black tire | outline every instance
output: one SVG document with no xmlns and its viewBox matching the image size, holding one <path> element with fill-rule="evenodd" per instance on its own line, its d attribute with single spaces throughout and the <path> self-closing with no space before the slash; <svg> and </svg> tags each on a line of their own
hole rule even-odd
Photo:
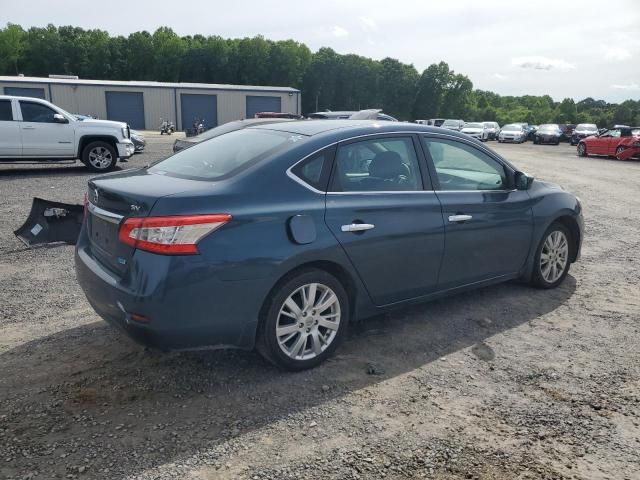
<svg viewBox="0 0 640 480">
<path fill-rule="evenodd" d="M 349 320 L 350 310 L 348 295 L 340 281 L 326 271 L 314 268 L 307 268 L 295 272 L 281 280 L 269 296 L 263 308 L 256 340 L 256 349 L 267 360 L 282 368 L 292 371 L 299 371 L 315 367 L 331 356 L 341 341 L 346 331 Z M 336 294 L 339 310 L 339 322 L 335 335 L 322 352 L 311 358 L 305 359 L 295 359 L 285 353 L 280 346 L 276 332 L 281 310 L 284 306 L 285 301 L 303 286 L 315 283 L 327 287 Z M 299 335 L 292 338 L 294 344 L 304 334 L 303 330 L 309 331 L 308 327 L 313 328 L 313 324 L 302 327 L 303 323 L 311 320 L 311 316 L 306 319 L 298 318 L 291 323 L 293 327 L 299 320 L 301 328 Z M 304 339 L 303 353 L 307 347 L 308 341 Z"/>
<path fill-rule="evenodd" d="M 105 172 L 112 171 L 116 165 L 118 157 L 117 151 L 112 144 L 102 141 L 96 141 L 88 144 L 84 147 L 81 158 L 82 162 L 92 171 L 97 172 Z M 101 156 L 99 161 L 94 155 L 95 155 Z"/>
<path fill-rule="evenodd" d="M 543 236 L 537 248 L 534 260 L 533 274 L 531 282 L 535 287 L 543 289 L 550 289 L 555 288 L 563 282 L 569 272 L 574 245 L 571 233 L 567 227 L 560 223 L 555 222 L 549 227 Z M 561 232 L 565 237 L 568 245 L 566 264 L 561 274 L 557 279 L 550 281 L 544 278 L 541 266 L 541 258 L 542 252 L 548 237 L 557 231 Z"/>
<path fill-rule="evenodd" d="M 534 138 L 533 143 L 535 144 L 539 144 L 539 141 L 538 140 Z"/>
<path fill-rule="evenodd" d="M 588 156 L 587 147 L 585 143 L 579 143 L 577 147 L 577 150 L 578 156 L 584 157 Z"/>
<path fill-rule="evenodd" d="M 618 157 L 621 153 L 625 151 L 626 148 L 623 146 L 618 146 L 616 149 L 615 154 L 615 158 L 618 159 Z"/>
</svg>

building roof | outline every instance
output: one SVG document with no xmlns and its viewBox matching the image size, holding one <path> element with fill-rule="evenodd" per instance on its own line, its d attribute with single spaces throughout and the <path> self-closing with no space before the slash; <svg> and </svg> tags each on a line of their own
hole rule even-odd
<svg viewBox="0 0 640 480">
<path fill-rule="evenodd" d="M 76 85 L 99 86 L 129 87 L 142 88 L 170 88 L 193 89 L 220 90 L 257 91 L 279 92 L 288 93 L 286 92 L 297 93 L 301 91 L 290 87 L 268 86 L 239 85 L 221 84 L 191 83 L 177 82 L 179 83 L 166 82 L 144 81 L 129 81 L 99 80 L 62 78 L 7 76 L 0 76 L 0 82 L 14 82 L 36 84 L 53 84 Z"/>
</svg>

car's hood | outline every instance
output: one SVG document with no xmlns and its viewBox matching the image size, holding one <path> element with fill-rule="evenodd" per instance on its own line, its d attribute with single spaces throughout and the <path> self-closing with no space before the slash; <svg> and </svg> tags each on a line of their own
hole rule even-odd
<svg viewBox="0 0 640 480">
<path fill-rule="evenodd" d="M 86 119 L 81 122 L 81 126 L 96 127 L 103 127 L 119 129 L 127 126 L 126 123 L 122 122 L 106 120 Z"/>
<path fill-rule="evenodd" d="M 462 128 L 461 131 L 463 133 L 482 133 L 483 131 L 483 129 L 477 128 Z"/>
</svg>

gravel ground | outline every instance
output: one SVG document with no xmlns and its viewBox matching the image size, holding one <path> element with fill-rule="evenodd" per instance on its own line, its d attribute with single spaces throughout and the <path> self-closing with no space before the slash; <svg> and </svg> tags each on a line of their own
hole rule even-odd
<svg viewBox="0 0 640 480">
<path fill-rule="evenodd" d="M 553 291 L 540 291 L 514 282 L 399 311 L 351 327 L 349 337 L 332 360 L 312 371 L 293 374 L 276 370 L 253 352 L 217 351 L 162 354 L 147 352 L 104 324 L 89 307 L 74 279 L 72 246 L 28 250 L 11 234 L 29 214 L 31 196 L 81 204 L 88 174 L 82 166 L 0 166 L 0 282 L 0 479 L 100 478 L 105 479 L 371 479 L 375 478 L 492 479 L 640 479 L 640 259 L 639 211 L 640 163 L 576 157 L 574 148 L 562 146 L 490 145 L 530 174 L 561 184 L 581 197 L 586 217 L 586 235 L 581 262 L 574 264 L 564 285 Z M 121 166 L 129 169 L 168 154 L 173 139 L 149 134 L 147 151 Z"/>
</svg>

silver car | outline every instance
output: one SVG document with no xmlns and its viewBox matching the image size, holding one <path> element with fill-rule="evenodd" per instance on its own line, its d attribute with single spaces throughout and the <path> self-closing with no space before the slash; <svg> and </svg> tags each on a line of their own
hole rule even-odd
<svg viewBox="0 0 640 480">
<path fill-rule="evenodd" d="M 527 137 L 527 133 L 524 127 L 520 124 L 508 124 L 503 127 L 499 133 L 498 140 L 500 143 L 505 142 L 522 143 L 526 141 Z"/>
<path fill-rule="evenodd" d="M 489 138 L 489 130 L 487 126 L 483 123 L 475 122 L 469 122 L 464 124 L 463 128 L 462 128 L 460 132 L 477 139 L 483 142 L 487 141 Z"/>
<path fill-rule="evenodd" d="M 489 121 L 487 122 L 483 122 L 486 127 L 487 127 L 488 131 L 488 139 L 491 140 L 496 140 L 500 131 L 500 126 L 497 122 Z"/>
<path fill-rule="evenodd" d="M 459 131 L 463 128 L 464 124 L 464 120 L 447 119 L 440 125 L 442 129 L 443 128 L 451 130 Z"/>
</svg>

